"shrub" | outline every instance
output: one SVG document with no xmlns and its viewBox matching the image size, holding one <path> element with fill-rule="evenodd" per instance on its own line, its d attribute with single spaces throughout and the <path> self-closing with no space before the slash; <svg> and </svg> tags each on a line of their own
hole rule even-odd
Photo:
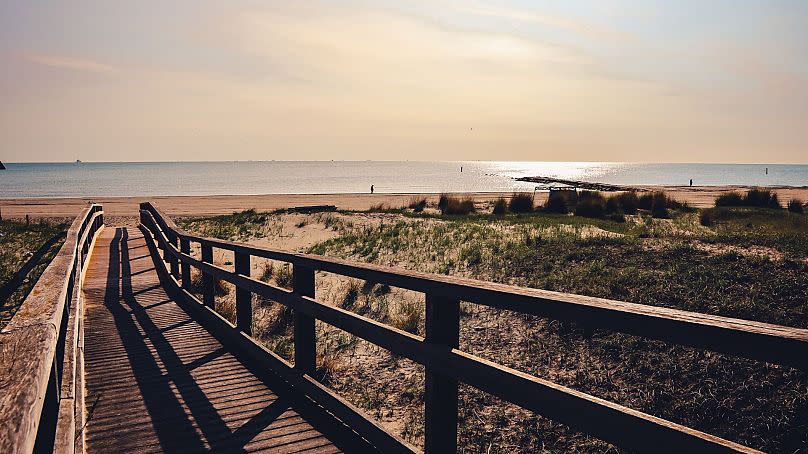
<svg viewBox="0 0 808 454">
<path fill-rule="evenodd" d="M 715 207 L 728 206 L 744 206 L 744 197 L 739 193 L 734 191 L 719 195 L 715 201 Z"/>
<path fill-rule="evenodd" d="M 392 318 L 392 325 L 401 330 L 414 334 L 418 334 L 418 330 L 422 315 L 421 308 L 419 304 L 412 302 L 403 302 L 399 307 L 398 313 Z"/>
<path fill-rule="evenodd" d="M 576 216 L 579 216 L 593 218 L 603 218 L 606 212 L 605 199 L 601 198 L 583 198 L 579 199 L 574 212 Z"/>
<path fill-rule="evenodd" d="M 444 211 L 448 204 L 450 196 L 446 193 L 442 193 L 439 197 L 438 206 L 439 209 L 442 213 Z"/>
<path fill-rule="evenodd" d="M 474 202 L 472 198 L 468 197 L 461 199 L 457 197 L 447 196 L 444 205 L 441 209 L 442 214 L 449 215 L 466 215 L 475 212 Z"/>
<path fill-rule="evenodd" d="M 744 205 L 752 207 L 770 207 L 772 202 L 772 192 L 767 189 L 750 189 L 746 194 L 744 198 Z M 776 203 L 778 201 L 775 198 L 774 202 Z M 777 207 L 779 208 L 780 204 L 778 202 Z"/>
<path fill-rule="evenodd" d="M 803 202 L 799 199 L 794 199 L 790 200 L 787 206 L 789 212 L 798 213 L 803 213 L 804 211 L 804 206 Z"/>
<path fill-rule="evenodd" d="M 782 207 L 780 203 L 779 202 L 778 195 L 774 192 L 769 200 L 768 207 L 774 209 L 782 209 Z"/>
<path fill-rule="evenodd" d="M 508 203 L 505 198 L 499 197 L 494 203 L 493 210 L 493 214 L 498 215 L 503 215 L 507 213 L 508 207 Z"/>
<path fill-rule="evenodd" d="M 202 293 L 204 290 L 203 274 L 195 270 L 192 274 L 191 281 L 191 291 L 194 293 Z M 229 293 L 229 289 L 223 280 L 216 278 L 214 280 L 214 292 L 215 296 L 224 296 Z"/>
<path fill-rule="evenodd" d="M 353 308 L 359 296 L 360 288 L 358 284 L 355 281 L 351 280 L 349 284 L 340 306 L 345 309 L 350 310 Z"/>
<path fill-rule="evenodd" d="M 291 266 L 287 262 L 285 264 L 279 267 L 275 272 L 275 280 L 278 286 L 289 289 L 291 289 L 293 280 L 293 274 Z"/>
<path fill-rule="evenodd" d="M 532 194 L 524 193 L 514 193 L 511 198 L 509 205 L 509 210 L 513 213 L 528 213 L 534 211 L 534 199 Z"/>
<path fill-rule="evenodd" d="M 412 197 L 409 202 L 408 207 L 412 209 L 416 212 L 422 212 L 425 208 L 427 204 L 427 199 L 423 197 Z"/>
<path fill-rule="evenodd" d="M 266 262 L 264 265 L 259 278 L 261 281 L 268 282 L 270 281 L 273 275 L 274 271 L 274 267 L 272 262 Z"/>
<path fill-rule="evenodd" d="M 715 219 L 714 221 L 713 211 L 709 209 L 706 209 L 701 211 L 699 220 L 701 225 L 708 227 L 714 225 Z"/>
<path fill-rule="evenodd" d="M 278 335 L 288 333 L 293 324 L 294 317 L 292 309 L 283 305 L 275 303 L 269 300 L 262 300 L 262 305 L 269 305 L 264 322 L 263 331 L 264 335 Z"/>
<path fill-rule="evenodd" d="M 320 356 L 318 355 L 316 368 L 314 374 L 314 378 L 322 384 L 327 385 L 331 383 L 334 377 L 338 376 L 339 372 L 342 368 L 342 364 L 338 355 L 336 354 L 325 354 Z"/>
<path fill-rule="evenodd" d="M 642 193 L 638 198 L 638 208 L 646 210 L 650 210 L 653 204 L 653 193 Z"/>
<path fill-rule="evenodd" d="M 649 210 L 653 218 L 670 218 L 669 209 L 677 209 L 688 208 L 688 206 L 669 198 L 664 192 L 658 191 L 643 194 L 638 197 L 638 208 Z"/>
<path fill-rule="evenodd" d="M 614 197 L 609 197 L 605 203 L 605 208 L 607 213 L 622 213 L 622 209 L 621 209 L 619 201 Z"/>
<path fill-rule="evenodd" d="M 715 206 L 741 206 L 780 209 L 782 208 L 779 202 L 777 194 L 767 189 L 751 189 L 744 195 L 734 192 L 723 194 L 718 197 L 715 202 Z"/>
<path fill-rule="evenodd" d="M 548 200 L 543 209 L 543 211 L 550 213 L 567 214 L 569 211 L 569 203 L 568 198 L 563 191 L 550 191 Z"/>
<path fill-rule="evenodd" d="M 612 201 L 619 207 L 619 210 L 626 214 L 636 214 L 639 204 L 638 195 L 633 191 L 627 191 L 613 196 L 608 199 L 607 204 Z M 608 211 L 608 204 L 607 209 Z"/>
<path fill-rule="evenodd" d="M 578 202 L 585 200 L 596 200 L 603 201 L 605 206 L 606 199 L 600 192 L 588 190 L 583 190 L 578 193 Z"/>
</svg>

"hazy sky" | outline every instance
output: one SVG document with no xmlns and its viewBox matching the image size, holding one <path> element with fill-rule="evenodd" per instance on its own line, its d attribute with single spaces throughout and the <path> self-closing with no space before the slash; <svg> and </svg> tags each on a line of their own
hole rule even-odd
<svg viewBox="0 0 808 454">
<path fill-rule="evenodd" d="M 133 160 L 334 159 L 442 160 L 446 159 L 808 163 L 808 1 L 802 0 L 602 0 L 464 1 L 442 0 L 304 2 L 300 1 L 97 1 L 1 0 L 0 5 L 0 161 Z"/>
</svg>

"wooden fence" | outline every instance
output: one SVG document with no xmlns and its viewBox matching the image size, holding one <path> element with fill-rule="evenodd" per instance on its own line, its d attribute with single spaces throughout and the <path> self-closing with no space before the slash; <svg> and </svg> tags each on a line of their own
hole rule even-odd
<svg viewBox="0 0 808 454">
<path fill-rule="evenodd" d="M 141 203 L 141 227 L 152 246 L 163 250 L 162 273 L 191 304 L 196 315 L 208 321 L 214 335 L 240 342 L 249 358 L 273 369 L 292 385 L 341 419 L 383 452 L 412 452 L 414 448 L 388 432 L 312 377 L 316 364 L 315 320 L 319 320 L 425 366 L 425 452 L 430 453 L 455 452 L 457 444 L 458 382 L 466 383 L 488 393 L 616 445 L 641 452 L 757 452 L 755 450 L 489 361 L 459 350 L 459 301 L 573 322 L 591 328 L 603 328 L 679 344 L 808 370 L 808 330 L 604 299 L 539 290 L 351 262 L 333 258 L 268 249 L 194 235 L 180 229 L 149 202 Z M 423 338 L 339 308 L 318 302 L 315 297 L 315 271 L 328 272 L 425 293 L 427 335 Z M 252 321 L 252 293 L 288 306 L 294 313 L 294 367 L 250 338 Z M 279 288 L 250 277 L 250 257 L 260 257 L 290 263 L 293 267 L 293 291 Z M 236 326 L 231 325 L 214 312 L 214 278 L 230 282 L 236 287 Z M 213 248 L 234 252 L 235 272 L 213 264 Z M 191 267 L 200 270 L 203 276 L 202 302 L 190 293 Z M 200 244 L 201 258 L 192 257 L 190 243 Z"/>
<path fill-rule="evenodd" d="M 96 235 L 103 225 L 103 213 L 101 205 L 92 204 L 83 210 L 69 228 L 63 246 L 43 273 L 10 322 L 0 333 L 0 453 L 52 452 L 63 453 L 84 452 L 83 425 L 84 421 L 83 346 L 81 284 Z"/>
</svg>

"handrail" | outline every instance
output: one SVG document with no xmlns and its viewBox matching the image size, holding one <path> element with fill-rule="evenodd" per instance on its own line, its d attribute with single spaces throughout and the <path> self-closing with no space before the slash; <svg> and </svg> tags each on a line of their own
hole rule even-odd
<svg viewBox="0 0 808 454">
<path fill-rule="evenodd" d="M 553 383 L 468 354 L 457 348 L 459 300 L 526 313 L 578 322 L 588 326 L 600 327 L 795 367 L 808 370 L 808 330 L 670 309 L 415 272 L 318 256 L 273 250 L 193 235 L 179 229 L 152 204 L 141 203 L 141 224 L 163 251 L 165 260 L 171 263 L 172 278 L 182 278 L 182 287 L 187 288 L 190 267 L 198 268 L 208 283 L 214 278 L 230 282 L 237 287 L 237 326 L 248 336 L 251 322 L 247 305 L 238 302 L 253 292 L 290 307 L 295 312 L 295 363 L 304 362 L 301 373 L 311 375 L 311 356 L 315 343 L 313 331 L 306 328 L 306 321 L 318 319 L 427 367 L 425 447 L 427 452 L 443 452 L 456 448 L 457 383 L 462 382 L 617 445 L 641 451 L 677 452 L 688 449 L 712 452 L 757 452 L 750 448 Z M 320 303 L 313 296 L 313 274 L 315 269 L 423 292 L 427 301 L 426 339 L 413 335 L 342 309 Z M 295 291 L 285 290 L 251 278 L 239 268 L 239 261 L 248 263 L 251 255 L 293 263 Z M 236 273 L 214 265 L 211 252 L 204 252 L 215 247 L 236 253 Z M 201 243 L 203 260 L 192 257 L 188 245 L 191 241 Z M 204 292 L 206 306 L 212 306 L 212 292 Z M 182 274 L 173 262 L 182 262 Z"/>
<path fill-rule="evenodd" d="M 94 239 L 103 225 L 103 213 L 101 205 L 89 204 L 73 222 L 67 232 L 64 244 L 40 277 L 17 312 L 0 334 L 0 452 L 27 453 L 37 450 L 70 453 L 83 450 L 83 435 L 78 431 L 83 423 L 83 381 L 76 368 L 81 362 L 80 354 L 81 282 Z"/>
</svg>

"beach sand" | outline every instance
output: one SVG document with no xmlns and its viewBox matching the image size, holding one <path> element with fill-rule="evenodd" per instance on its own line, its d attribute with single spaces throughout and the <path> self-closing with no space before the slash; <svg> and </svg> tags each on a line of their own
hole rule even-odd
<svg viewBox="0 0 808 454">
<path fill-rule="evenodd" d="M 90 199 L 74 198 L 52 198 L 0 199 L 0 212 L 3 218 L 22 218 L 28 215 L 34 218 L 70 218 L 76 216 L 89 200 L 103 204 L 105 213 L 110 218 L 135 218 L 138 213 L 138 203 L 148 200 L 154 202 L 167 214 L 173 216 L 201 216 L 225 214 L 252 208 L 262 211 L 309 205 L 336 205 L 338 209 L 355 210 L 365 210 L 380 204 L 395 208 L 406 205 L 412 198 L 427 197 L 430 203 L 436 203 L 440 194 L 355 194 L 288 194 L 189 196 L 121 197 L 102 197 Z M 700 208 L 711 207 L 719 194 L 732 190 L 745 191 L 747 187 L 729 186 L 644 186 L 643 189 L 662 190 L 674 198 Z M 808 202 L 808 187 L 772 188 L 778 195 L 783 204 L 795 197 Z M 512 193 L 469 193 L 453 195 L 473 197 L 477 203 L 485 203 L 502 196 L 509 197 Z M 547 192 L 536 192 L 536 203 L 543 204 L 547 197 Z"/>
</svg>

